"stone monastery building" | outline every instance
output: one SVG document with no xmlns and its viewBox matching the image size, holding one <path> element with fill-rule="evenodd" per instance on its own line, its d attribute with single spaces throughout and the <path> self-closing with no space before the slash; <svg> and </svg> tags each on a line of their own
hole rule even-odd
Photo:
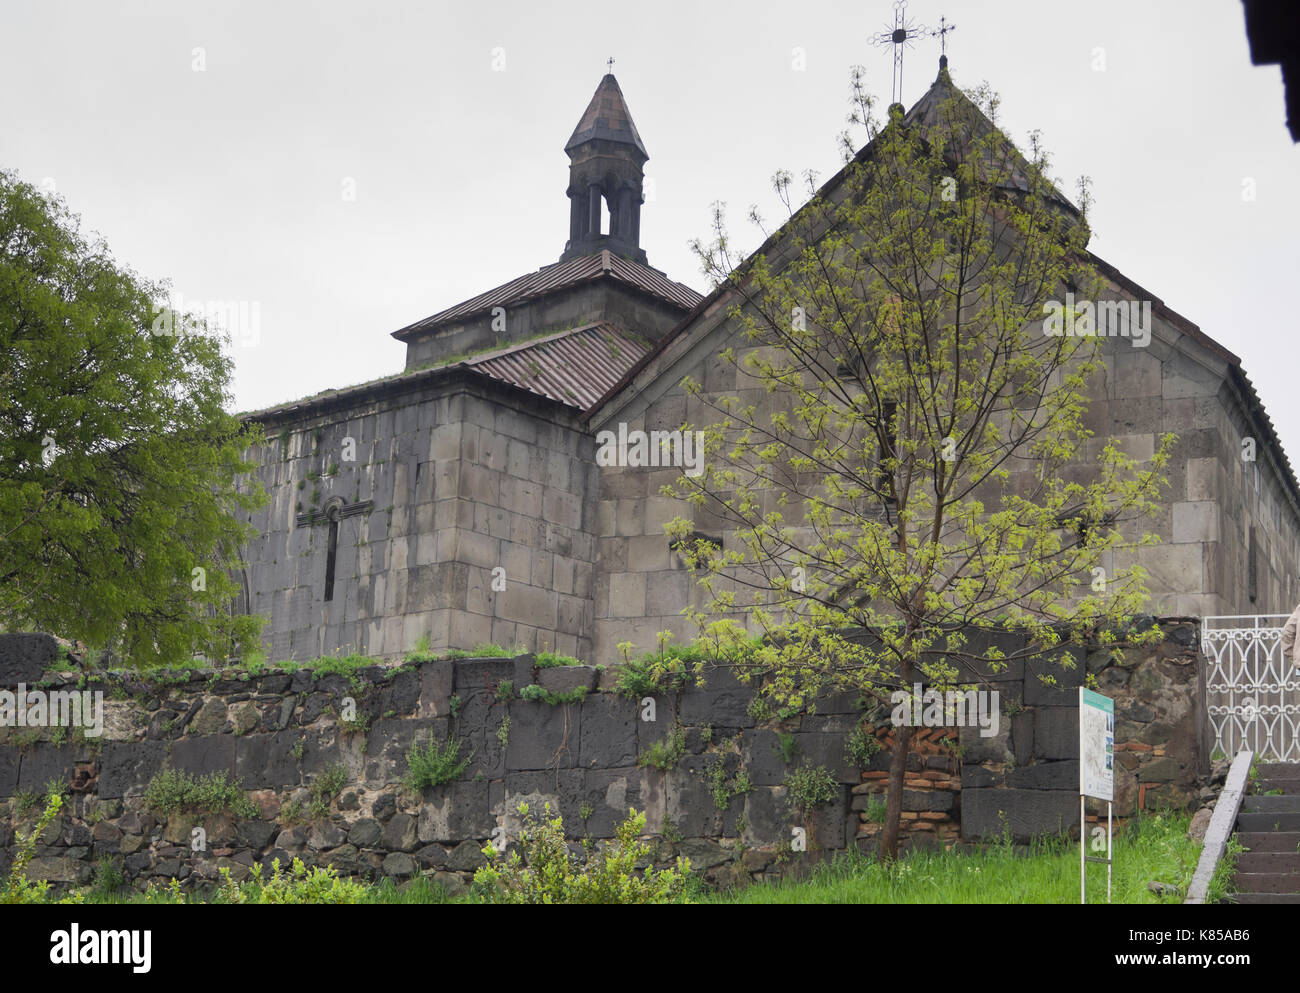
<svg viewBox="0 0 1300 993">
<path fill-rule="evenodd" d="M 706 297 L 652 267 L 641 244 L 643 166 L 649 157 L 614 75 L 605 75 L 568 141 L 570 230 L 559 260 L 392 333 L 408 347 L 405 371 L 378 381 L 332 391 L 246 415 L 264 426 L 268 443 L 253 455 L 270 500 L 251 520 L 261 535 L 246 548 L 245 609 L 267 616 L 266 647 L 271 659 L 302 659 L 351 651 L 396 658 L 426 638 L 432 648 L 469 648 L 484 642 L 567 653 L 595 663 L 615 661 L 620 641 L 650 650 L 662 629 L 693 637 L 680 611 L 699 594 L 662 526 L 689 508 L 658 493 L 678 469 L 599 467 L 595 435 L 604 429 L 674 430 L 700 410 L 679 384 L 688 374 L 708 391 L 737 390 L 737 369 L 717 357 L 736 335 L 727 314 L 734 292 L 725 285 Z M 1095 258 L 1114 299 L 1152 302 L 1150 346 L 1112 338 L 1087 421 L 1098 438 L 1116 437 L 1130 455 L 1150 455 L 1163 432 L 1178 434 L 1163 511 L 1146 525 L 1163 543 L 1140 551 L 1156 615 L 1289 613 L 1300 594 L 1300 487 L 1239 359 L 1126 275 Z M 956 90 L 945 68 L 906 118 L 920 119 Z M 697 529 L 726 537 L 719 522 L 696 514 Z M 1255 459 L 1242 459 L 1243 439 L 1253 440 Z"/>
</svg>

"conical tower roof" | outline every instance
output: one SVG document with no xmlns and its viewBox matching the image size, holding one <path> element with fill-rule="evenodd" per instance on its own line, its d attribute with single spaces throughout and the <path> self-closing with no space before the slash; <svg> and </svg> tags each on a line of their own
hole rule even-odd
<svg viewBox="0 0 1300 993">
<path fill-rule="evenodd" d="M 565 148 L 567 152 L 588 141 L 595 139 L 624 143 L 634 147 L 644 159 L 650 158 L 633 122 L 620 88 L 613 74 L 606 74 L 601 81 Z"/>
</svg>

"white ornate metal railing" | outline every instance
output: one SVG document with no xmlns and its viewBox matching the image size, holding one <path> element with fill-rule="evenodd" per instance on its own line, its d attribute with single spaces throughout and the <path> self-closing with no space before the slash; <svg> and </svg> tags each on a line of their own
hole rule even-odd
<svg viewBox="0 0 1300 993">
<path fill-rule="evenodd" d="M 1283 762 L 1300 761 L 1300 675 L 1294 661 L 1283 657 L 1281 646 L 1282 629 L 1288 615 L 1205 616 L 1202 621 L 1202 650 L 1207 658 L 1207 712 L 1218 752 L 1230 758 L 1243 748 L 1253 750 L 1264 761 Z"/>
</svg>

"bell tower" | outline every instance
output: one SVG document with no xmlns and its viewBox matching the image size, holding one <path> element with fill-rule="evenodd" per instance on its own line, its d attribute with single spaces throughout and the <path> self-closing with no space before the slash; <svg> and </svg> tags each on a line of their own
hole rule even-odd
<svg viewBox="0 0 1300 993">
<path fill-rule="evenodd" d="M 649 156 L 635 127 L 615 77 L 612 73 L 604 75 L 583 115 L 564 149 L 570 159 L 570 175 L 567 194 L 571 202 L 570 234 L 560 262 L 604 250 L 646 265 L 646 254 L 639 244 L 640 212 L 643 201 L 643 167 Z M 607 210 L 609 223 L 605 224 L 603 206 Z"/>
</svg>

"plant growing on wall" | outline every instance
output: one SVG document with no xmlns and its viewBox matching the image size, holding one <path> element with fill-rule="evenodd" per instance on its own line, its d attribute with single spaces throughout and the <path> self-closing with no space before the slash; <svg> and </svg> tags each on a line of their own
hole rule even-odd
<svg viewBox="0 0 1300 993">
<path fill-rule="evenodd" d="M 700 538 L 690 516 L 678 517 L 666 530 L 704 590 L 703 605 L 687 611 L 702 633 L 697 643 L 746 678 L 762 677 L 762 692 L 787 708 L 804 708 L 825 691 L 845 691 L 883 702 L 921 682 L 940 689 L 971 683 L 1015 659 L 1046 654 L 1066 667 L 1077 663 L 1068 647 L 1095 632 L 1114 641 L 1147 599 L 1135 549 L 1152 540 L 1140 523 L 1160 513 L 1159 490 L 1173 439 L 1167 435 L 1141 463 L 1111 443 L 1095 444 L 1085 424 L 1089 387 L 1104 361 L 1099 338 L 1056 334 L 1045 318 L 1052 300 L 1096 300 L 1102 286 L 1087 250 L 1086 187 L 1078 210 L 1054 188 L 1036 136 L 1026 160 L 996 127 L 997 100 L 989 93 L 961 94 L 945 73 L 914 118 L 893 111 L 882 126 L 856 72 L 853 79 L 854 119 L 870 140 L 860 153 L 846 134 L 843 174 L 795 209 L 789 173 L 775 179 L 790 220 L 754 255 L 740 263 L 719 207 L 713 243 L 694 247 L 730 302 L 731 339 L 718 357 L 735 372 L 735 388 L 711 392 L 690 376 L 681 385 L 704 414 L 684 429 L 703 432 L 704 471 L 663 488 L 726 526 L 726 548 Z M 896 858 L 905 766 L 913 731 L 904 723 L 894 736 L 881 853 Z M 970 631 L 1000 627 L 1015 631 L 1025 647 L 1013 651 Z M 759 650 L 740 654 L 737 646 L 757 630 L 766 636 Z M 1135 644 L 1159 637 L 1153 630 L 1127 633 Z"/>
<path fill-rule="evenodd" d="M 182 770 L 163 769 L 151 779 L 145 790 L 144 798 L 145 808 L 164 817 L 178 811 L 189 811 L 211 813 L 227 812 L 236 817 L 251 818 L 257 816 L 257 809 L 244 792 L 239 782 L 232 781 L 227 773 L 212 773 L 197 777 Z"/>
<path fill-rule="evenodd" d="M 784 782 L 787 792 L 787 804 L 802 814 L 806 814 L 815 807 L 833 802 L 839 793 L 839 785 L 829 771 L 822 766 L 813 766 L 806 760 L 801 766 L 787 772 Z"/>
<path fill-rule="evenodd" d="M 685 729 L 677 725 L 665 738 L 651 742 L 646 749 L 638 758 L 638 766 L 650 766 L 663 771 L 669 771 L 675 767 L 685 752 Z"/>
<path fill-rule="evenodd" d="M 488 864 L 475 872 L 473 891 L 483 902 L 497 904 L 649 904 L 686 902 L 685 888 L 690 872 L 690 860 L 680 856 L 672 869 L 636 868 L 649 861 L 650 847 L 638 839 L 645 826 L 645 814 L 633 810 L 616 829 L 616 839 L 591 852 L 583 864 L 569 852 L 561 817 L 550 817 L 550 807 L 547 803 L 543 820 L 531 813 L 527 804 L 522 802 L 517 809 L 524 821 L 518 849 L 503 857 L 491 843 L 482 849 Z"/>
<path fill-rule="evenodd" d="M 850 732 L 846 740 L 845 749 L 845 760 L 860 769 L 865 769 L 870 765 L 871 759 L 883 749 L 876 737 L 865 730 L 862 725 L 856 725 Z"/>
<path fill-rule="evenodd" d="M 435 742 L 431 733 L 424 747 L 415 741 L 407 755 L 408 768 L 402 783 L 410 793 L 418 793 L 427 787 L 437 786 L 456 779 L 463 773 L 472 757 L 472 752 L 463 758 L 459 756 L 464 742 L 453 737 L 442 743 Z"/>
<path fill-rule="evenodd" d="M 49 793 L 44 811 L 32 831 L 25 835 L 16 833 L 17 849 L 4 888 L 0 890 L 0 905 L 57 903 L 79 903 L 83 901 L 80 894 L 72 894 L 57 901 L 51 899 L 48 882 L 43 880 L 33 882 L 27 879 L 26 870 L 36 853 L 37 839 L 59 815 L 64 803 L 62 793 Z"/>
</svg>

